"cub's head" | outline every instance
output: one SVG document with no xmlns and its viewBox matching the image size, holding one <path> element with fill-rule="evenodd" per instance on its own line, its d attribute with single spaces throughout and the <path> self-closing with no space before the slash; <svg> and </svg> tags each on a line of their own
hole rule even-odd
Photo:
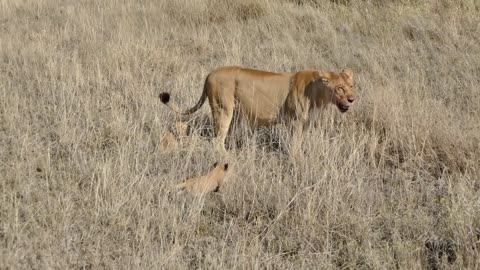
<svg viewBox="0 0 480 270">
<path fill-rule="evenodd" d="M 228 170 L 229 164 L 227 163 L 215 162 L 212 167 L 212 169 L 218 171 L 222 172 L 226 172 Z"/>
<path fill-rule="evenodd" d="M 229 167 L 229 163 L 215 162 L 210 172 L 210 177 L 216 180 L 220 184 L 222 184 L 226 179 L 225 180 Z"/>
<path fill-rule="evenodd" d="M 342 113 L 346 112 L 353 104 L 355 100 L 355 93 L 353 79 L 353 71 L 350 69 L 344 69 L 341 73 L 329 72 L 325 72 L 319 76 L 321 76 L 321 81 L 325 87 L 327 87 L 330 91 L 331 102 L 335 104 Z"/>
</svg>

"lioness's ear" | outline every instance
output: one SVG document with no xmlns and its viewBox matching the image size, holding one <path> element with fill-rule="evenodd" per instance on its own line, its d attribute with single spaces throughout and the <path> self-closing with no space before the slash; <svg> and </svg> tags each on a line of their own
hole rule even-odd
<svg viewBox="0 0 480 270">
<path fill-rule="evenodd" d="M 213 164 L 213 168 L 217 167 L 218 163 L 219 162 L 216 162 Z"/>
<path fill-rule="evenodd" d="M 329 80 L 327 78 L 323 77 L 322 78 L 321 76 L 320 81 L 325 84 L 329 82 Z"/>
<path fill-rule="evenodd" d="M 342 72 L 343 74 L 347 75 L 349 79 L 353 80 L 353 70 L 349 69 L 343 69 Z"/>
<path fill-rule="evenodd" d="M 228 164 L 227 162 L 225 165 L 224 163 L 224 170 L 226 171 L 227 170 L 229 165 Z"/>
</svg>

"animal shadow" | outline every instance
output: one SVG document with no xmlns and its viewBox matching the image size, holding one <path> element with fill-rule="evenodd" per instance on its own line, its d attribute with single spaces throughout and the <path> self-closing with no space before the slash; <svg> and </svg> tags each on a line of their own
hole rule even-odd
<svg viewBox="0 0 480 270">
<path fill-rule="evenodd" d="M 255 146 L 265 151 L 269 152 L 286 153 L 287 151 L 285 142 L 287 141 L 285 134 L 279 126 L 252 128 L 249 126 L 246 120 L 236 115 L 233 120 L 232 124 L 230 126 L 226 141 L 226 148 L 229 150 L 240 150 L 250 146 L 252 142 Z M 206 140 L 213 140 L 215 137 L 215 132 L 214 123 L 210 114 L 198 114 L 184 121 L 180 120 L 188 126 L 185 133 L 186 136 L 197 135 Z M 178 124 L 178 119 L 174 123 Z"/>
</svg>

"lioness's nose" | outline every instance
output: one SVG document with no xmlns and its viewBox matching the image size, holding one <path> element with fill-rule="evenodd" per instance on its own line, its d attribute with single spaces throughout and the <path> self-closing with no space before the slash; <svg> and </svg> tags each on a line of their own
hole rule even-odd
<svg viewBox="0 0 480 270">
<path fill-rule="evenodd" d="M 353 97 L 349 97 L 348 99 L 347 97 L 347 101 L 350 103 L 353 103 L 355 99 Z"/>
</svg>

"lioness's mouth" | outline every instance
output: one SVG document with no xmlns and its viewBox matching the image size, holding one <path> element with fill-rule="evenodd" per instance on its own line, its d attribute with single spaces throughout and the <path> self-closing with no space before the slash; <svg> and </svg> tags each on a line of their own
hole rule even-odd
<svg viewBox="0 0 480 270">
<path fill-rule="evenodd" d="M 350 107 L 342 104 L 337 104 L 337 106 L 340 111 L 341 112 L 343 113 L 348 111 L 349 108 Z"/>
</svg>

